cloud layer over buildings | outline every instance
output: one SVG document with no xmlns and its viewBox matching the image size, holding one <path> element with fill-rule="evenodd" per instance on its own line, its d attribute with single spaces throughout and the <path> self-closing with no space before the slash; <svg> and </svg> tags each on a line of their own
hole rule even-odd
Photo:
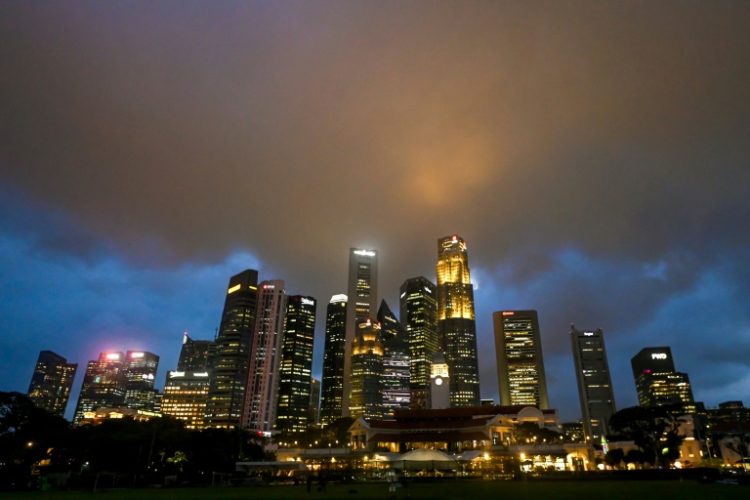
<svg viewBox="0 0 750 500">
<path fill-rule="evenodd" d="M 370 246 L 380 249 L 381 291 L 395 309 L 399 283 L 420 273 L 433 279 L 437 237 L 458 232 L 467 239 L 477 290 L 482 391 L 485 396 L 497 395 L 490 313 L 503 308 L 538 308 L 552 404 L 572 419 L 579 414 L 568 335 L 569 325 L 604 328 L 619 406 L 636 402 L 628 359 L 646 345 L 672 345 L 678 369 L 689 372 L 698 400 L 750 399 L 749 231 L 750 205 L 750 70 L 747 2 L 543 2 L 438 4 L 387 2 L 72 4 L 45 6 L 6 3 L 0 6 L 0 270 L 5 288 L 0 294 L 0 346 L 14 361 L 0 368 L 4 388 L 25 390 L 38 349 L 50 348 L 84 363 L 106 347 L 150 349 L 162 355 L 162 370 L 174 364 L 183 328 L 207 339 L 218 325 L 223 291 L 230 273 L 258 265 L 263 278 L 284 278 L 290 292 L 315 295 L 321 303 L 344 290 L 349 246 Z"/>
</svg>

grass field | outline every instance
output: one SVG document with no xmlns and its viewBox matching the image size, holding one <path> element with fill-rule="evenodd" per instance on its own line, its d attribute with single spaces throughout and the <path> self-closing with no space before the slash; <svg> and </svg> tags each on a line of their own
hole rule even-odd
<svg viewBox="0 0 750 500">
<path fill-rule="evenodd" d="M 705 500 L 750 498 L 750 487 L 720 484 L 702 484 L 691 481 L 474 481 L 455 481 L 430 483 L 411 483 L 405 488 L 399 488 L 395 494 L 389 492 L 387 483 L 360 483 L 345 485 L 329 484 L 324 492 L 317 492 L 317 484 L 313 485 L 312 492 L 308 493 L 305 485 L 293 486 L 269 486 L 225 488 L 187 488 L 112 490 L 94 493 L 72 492 L 37 492 L 5 494 L 0 493 L 2 499 L 48 499 L 155 500 L 182 499 L 192 500 L 207 499 L 227 500 L 322 499 L 370 500 L 389 499 L 426 499 L 477 500 L 490 498 L 511 500 L 526 499 L 562 499 L 593 500 L 598 498 L 632 500 L 675 498 L 682 500 L 699 499 Z"/>
</svg>

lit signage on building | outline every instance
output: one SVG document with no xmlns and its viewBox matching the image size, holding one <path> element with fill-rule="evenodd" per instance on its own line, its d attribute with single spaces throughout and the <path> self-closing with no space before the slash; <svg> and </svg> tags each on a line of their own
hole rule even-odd
<svg viewBox="0 0 750 500">
<path fill-rule="evenodd" d="M 120 358 L 120 354 L 118 353 L 109 353 L 104 357 L 108 360 L 119 360 Z"/>
<path fill-rule="evenodd" d="M 314 306 L 315 305 L 315 301 L 304 297 L 302 297 L 301 300 L 302 305 Z"/>
<path fill-rule="evenodd" d="M 330 302 L 332 303 L 341 302 L 345 302 L 348 300 L 348 296 L 344 294 L 335 294 L 337 295 L 333 295 Z"/>
<path fill-rule="evenodd" d="M 663 360 L 668 358 L 666 357 L 668 357 L 666 353 L 653 353 L 652 352 L 651 357 L 653 360 Z"/>
<path fill-rule="evenodd" d="M 208 372 L 195 372 L 194 375 L 195 377 L 199 377 L 204 378 L 209 376 Z"/>
<path fill-rule="evenodd" d="M 512 311 L 503 311 L 502 314 L 502 316 L 513 316 L 515 313 Z"/>
<path fill-rule="evenodd" d="M 169 374 L 170 378 L 177 378 L 186 376 L 184 371 L 170 371 Z"/>
<path fill-rule="evenodd" d="M 230 294 L 235 292 L 241 289 L 241 285 L 239 284 L 238 284 L 231 287 L 227 290 L 227 294 Z"/>
<path fill-rule="evenodd" d="M 362 256 L 373 257 L 376 255 L 376 252 L 371 250 L 366 250 L 363 249 L 359 250 L 355 250 L 352 252 L 356 255 Z"/>
<path fill-rule="evenodd" d="M 594 336 L 594 332 L 584 332 L 584 336 Z"/>
<path fill-rule="evenodd" d="M 144 353 L 142 352 L 132 352 L 130 355 L 131 358 L 135 359 L 144 357 Z"/>
</svg>

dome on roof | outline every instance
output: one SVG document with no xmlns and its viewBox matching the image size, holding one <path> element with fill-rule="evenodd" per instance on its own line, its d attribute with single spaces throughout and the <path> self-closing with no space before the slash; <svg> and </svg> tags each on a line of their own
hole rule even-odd
<svg viewBox="0 0 750 500">
<path fill-rule="evenodd" d="M 455 461 L 453 457 L 441 451 L 429 449 L 416 449 L 406 453 L 401 456 L 401 461 Z"/>
</svg>

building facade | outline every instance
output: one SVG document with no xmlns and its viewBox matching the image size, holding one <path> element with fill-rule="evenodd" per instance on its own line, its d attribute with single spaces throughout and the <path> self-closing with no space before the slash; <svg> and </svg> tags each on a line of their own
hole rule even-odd
<svg viewBox="0 0 750 500">
<path fill-rule="evenodd" d="M 28 396 L 36 406 L 63 418 L 68 404 L 71 389 L 78 365 L 74 363 L 68 363 L 65 358 L 51 351 L 40 351 L 31 380 L 28 392 Z"/>
<path fill-rule="evenodd" d="M 350 405 L 348 415 L 354 418 L 363 417 L 367 419 L 374 418 L 380 418 L 384 415 L 382 382 L 384 351 L 379 323 L 368 319 L 359 323 L 357 332 L 352 347 L 352 364 Z"/>
<path fill-rule="evenodd" d="M 254 327 L 257 302 L 257 292 L 258 271 L 248 269 L 230 278 L 220 325 L 216 341 L 216 353 L 206 409 L 206 423 L 208 427 L 219 428 L 235 428 L 239 426 L 242 415 L 245 390 L 247 379 L 251 340 Z"/>
<path fill-rule="evenodd" d="M 126 392 L 124 404 L 128 408 L 152 411 L 158 410 L 157 392 L 154 387 L 159 361 L 159 356 L 151 352 L 137 351 L 127 351 L 126 356 Z"/>
<path fill-rule="evenodd" d="M 413 409 L 423 409 L 430 408 L 430 368 L 433 355 L 440 350 L 440 346 L 437 329 L 437 308 L 436 287 L 431 281 L 423 277 L 418 277 L 405 280 L 400 289 L 400 318 L 408 339 L 409 351 L 410 404 Z"/>
<path fill-rule="evenodd" d="M 348 297 L 342 293 L 332 297 L 327 307 L 325 334 L 325 340 L 320 409 L 320 424 L 327 425 L 342 417 L 343 411 L 342 407 L 343 395 L 344 366 L 347 307 Z"/>
<path fill-rule="evenodd" d="M 571 339 L 581 407 L 583 429 L 586 440 L 592 443 L 599 443 L 602 437 L 607 435 L 609 419 L 616 411 L 612 384 L 604 342 L 603 330 L 599 329 L 588 331 L 578 330 L 571 324 Z"/>
<path fill-rule="evenodd" d="M 188 333 L 184 332 L 177 370 L 167 372 L 163 395 L 161 403 L 161 414 L 184 420 L 186 428 L 197 430 L 205 428 L 206 424 L 205 414 L 211 382 L 211 377 L 214 361 L 216 346 L 215 342 L 203 340 L 195 340 L 189 337 Z"/>
<path fill-rule="evenodd" d="M 200 430 L 205 427 L 205 412 L 210 384 L 209 371 L 180 370 L 168 371 L 161 406 L 161 413 L 184 421 L 186 429 Z"/>
<path fill-rule="evenodd" d="M 648 347 L 643 349 L 631 359 L 631 364 L 640 406 L 668 406 L 673 408 L 678 412 L 692 413 L 696 411 L 691 387 L 687 373 L 676 372 L 670 347 Z"/>
<path fill-rule="evenodd" d="M 548 410 L 549 404 L 543 360 L 538 316 L 536 310 L 517 310 L 513 311 L 498 311 L 493 314 L 493 320 L 500 399 L 501 405 L 529 405 Z"/>
<path fill-rule="evenodd" d="M 456 234 L 438 239 L 437 284 L 437 323 L 439 337 L 450 371 L 451 406 L 479 406 L 480 397 L 473 287 L 471 282 L 466 242 Z"/>
<path fill-rule="evenodd" d="M 394 411 L 410 408 L 410 378 L 409 345 L 404 328 L 383 299 L 378 312 L 378 321 L 381 326 L 381 336 L 384 348 L 382 389 L 383 393 L 383 404 L 385 414 L 393 414 Z"/>
<path fill-rule="evenodd" d="M 430 409 L 444 409 L 450 407 L 450 374 L 448 365 L 445 360 L 445 356 L 442 353 L 438 352 L 433 355 L 433 359 L 431 364 L 430 379 Z"/>
<path fill-rule="evenodd" d="M 251 340 L 250 355 L 244 405 L 241 421 L 241 427 L 256 431 L 269 432 L 275 427 L 279 378 L 287 300 L 283 280 L 271 280 L 260 283 L 257 304 L 255 326 Z"/>
<path fill-rule="evenodd" d="M 184 332 L 180 356 L 178 361 L 177 370 L 200 371 L 209 371 L 213 368 L 216 349 L 216 342 L 207 340 L 195 340 L 190 337 L 188 332 Z"/>
<path fill-rule="evenodd" d="M 74 417 L 73 424 L 78 425 L 86 415 L 101 407 L 121 407 L 124 403 L 127 386 L 126 366 L 126 356 L 121 352 L 102 352 L 97 359 L 88 362 Z"/>
<path fill-rule="evenodd" d="M 350 399 L 352 388 L 351 382 L 352 368 L 352 347 L 357 331 L 359 322 L 376 317 L 377 300 L 378 266 L 377 252 L 375 250 L 351 248 L 349 254 L 348 295 L 346 325 L 343 389 L 342 396 L 342 416 L 349 416 Z"/>
<path fill-rule="evenodd" d="M 308 425 L 312 427 L 320 425 L 320 412 L 321 390 L 321 381 L 315 378 L 311 378 L 310 398 L 308 408 Z"/>
<path fill-rule="evenodd" d="M 309 420 L 309 407 L 311 395 L 311 378 L 314 342 L 316 311 L 316 302 L 315 298 L 298 295 L 288 297 L 282 348 L 278 388 L 278 402 L 276 420 L 276 427 L 279 431 L 300 433 L 307 431 Z"/>
</svg>

